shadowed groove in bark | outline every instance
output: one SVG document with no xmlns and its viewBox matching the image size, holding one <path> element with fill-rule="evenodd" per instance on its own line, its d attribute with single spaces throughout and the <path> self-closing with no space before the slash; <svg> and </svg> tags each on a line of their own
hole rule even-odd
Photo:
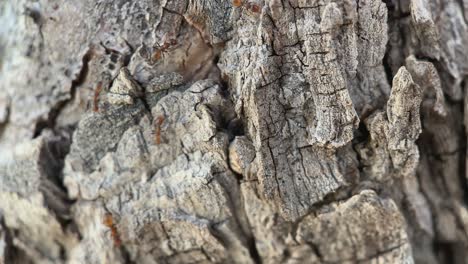
<svg viewBox="0 0 468 264">
<path fill-rule="evenodd" d="M 55 129 L 55 122 L 56 118 L 60 115 L 61 110 L 70 102 L 74 99 L 76 92 L 77 87 L 83 84 L 87 76 L 88 72 L 88 62 L 92 59 L 93 53 L 93 49 L 89 48 L 82 58 L 82 65 L 80 70 L 78 74 L 75 79 L 71 82 L 70 94 L 70 98 L 61 102 L 58 102 L 50 111 L 48 115 L 48 120 L 39 120 L 36 124 L 33 137 L 35 138 L 40 135 L 43 130 L 47 128 Z"/>
</svg>

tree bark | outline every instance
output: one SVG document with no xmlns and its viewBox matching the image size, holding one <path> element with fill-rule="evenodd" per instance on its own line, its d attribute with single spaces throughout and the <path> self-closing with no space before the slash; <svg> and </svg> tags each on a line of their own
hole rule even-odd
<svg viewBox="0 0 468 264">
<path fill-rule="evenodd" d="M 468 85 L 468 0 L 279 0 L 189 1 L 17 0 L 0 2 L 0 263 L 468 263 L 468 198 L 466 160 Z"/>
</svg>

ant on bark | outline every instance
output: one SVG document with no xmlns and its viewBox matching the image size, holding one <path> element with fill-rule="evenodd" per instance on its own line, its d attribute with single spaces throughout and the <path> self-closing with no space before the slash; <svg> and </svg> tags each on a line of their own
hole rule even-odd
<svg viewBox="0 0 468 264">
<path fill-rule="evenodd" d="M 104 218 L 103 224 L 111 230 L 111 236 L 114 242 L 114 244 L 116 247 L 120 247 L 121 243 L 121 241 L 120 236 L 114 223 L 112 214 L 108 213 L 107 213 Z"/>
<path fill-rule="evenodd" d="M 155 122 L 155 142 L 158 146 L 161 142 L 161 126 L 165 119 L 164 116 L 160 116 L 157 118 L 157 122 Z"/>
<path fill-rule="evenodd" d="M 173 39 L 167 40 L 165 36 L 165 40 L 166 39 L 163 44 L 163 45 L 159 46 L 161 45 L 155 44 L 157 45 L 157 49 L 155 51 L 152 56 L 153 61 L 155 62 L 159 60 L 160 60 L 163 55 L 169 48 L 178 44 L 177 40 L 175 39 Z"/>
<path fill-rule="evenodd" d="M 98 112 L 99 110 L 99 96 L 102 90 L 102 82 L 99 82 L 96 87 L 96 88 L 94 92 L 93 103 L 93 110 L 94 112 Z"/>
<path fill-rule="evenodd" d="M 234 7 L 244 7 L 248 10 L 254 13 L 259 13 L 261 12 L 261 8 L 259 5 L 249 2 L 243 2 L 243 0 L 233 0 L 232 3 Z"/>
</svg>

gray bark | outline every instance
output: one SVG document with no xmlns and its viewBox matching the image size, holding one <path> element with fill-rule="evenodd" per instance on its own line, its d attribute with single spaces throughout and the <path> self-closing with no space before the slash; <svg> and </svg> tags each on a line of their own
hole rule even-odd
<svg viewBox="0 0 468 264">
<path fill-rule="evenodd" d="M 468 122 L 468 0 L 349 0 L 187 1 L 9 0 L 0 2 L 0 263 L 468 263 L 468 197 L 466 165 Z"/>
</svg>

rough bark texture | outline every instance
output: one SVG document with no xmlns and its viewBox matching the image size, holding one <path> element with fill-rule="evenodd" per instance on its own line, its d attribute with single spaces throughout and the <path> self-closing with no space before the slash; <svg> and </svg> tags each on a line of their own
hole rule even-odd
<svg viewBox="0 0 468 264">
<path fill-rule="evenodd" d="M 232 2 L 221 0 L 143 0 L 139 1 L 85 0 L 0 0 L 0 263 L 468 263 L 468 197 L 466 165 L 468 122 L 468 0 L 236 0 Z"/>
</svg>

